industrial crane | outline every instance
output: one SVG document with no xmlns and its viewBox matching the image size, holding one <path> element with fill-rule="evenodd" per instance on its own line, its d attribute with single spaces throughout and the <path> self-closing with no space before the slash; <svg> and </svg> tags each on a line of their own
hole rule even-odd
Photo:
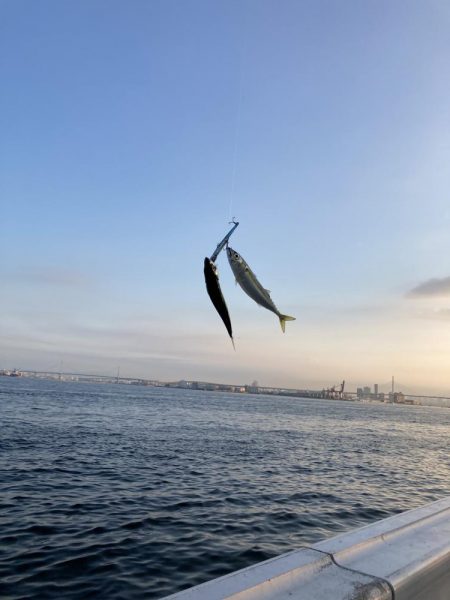
<svg viewBox="0 0 450 600">
<path fill-rule="evenodd" d="M 323 390 L 323 397 L 329 399 L 343 399 L 345 385 L 345 381 L 344 379 L 340 385 L 338 390 L 335 388 L 339 387 L 336 385 L 326 389 L 327 390 Z"/>
</svg>

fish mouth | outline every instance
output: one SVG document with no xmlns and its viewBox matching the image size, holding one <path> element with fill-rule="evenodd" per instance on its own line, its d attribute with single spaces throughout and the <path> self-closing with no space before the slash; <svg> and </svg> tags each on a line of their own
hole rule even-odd
<svg viewBox="0 0 450 600">
<path fill-rule="evenodd" d="M 227 254 L 230 261 L 235 262 L 241 262 L 242 259 L 241 258 L 238 253 L 229 246 L 227 246 Z"/>
</svg>

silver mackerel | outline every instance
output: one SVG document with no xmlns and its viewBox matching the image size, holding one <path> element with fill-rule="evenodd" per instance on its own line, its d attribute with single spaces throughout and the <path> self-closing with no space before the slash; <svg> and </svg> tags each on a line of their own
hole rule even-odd
<svg viewBox="0 0 450 600">
<path fill-rule="evenodd" d="M 247 295 L 251 298 L 258 304 L 276 314 L 279 318 L 282 331 L 285 332 L 285 321 L 295 320 L 295 317 L 290 316 L 280 313 L 270 296 L 270 292 L 261 285 L 256 276 L 242 257 L 234 250 L 229 246 L 227 246 L 227 257 L 232 270 L 237 282 Z"/>
</svg>

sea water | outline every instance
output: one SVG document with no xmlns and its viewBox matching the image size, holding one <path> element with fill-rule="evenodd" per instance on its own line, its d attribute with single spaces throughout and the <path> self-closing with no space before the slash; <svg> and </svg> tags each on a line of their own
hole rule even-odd
<svg viewBox="0 0 450 600">
<path fill-rule="evenodd" d="M 0 377 L 0 597 L 11 599 L 154 599 L 319 540 L 438 499 L 450 493 L 450 409 L 207 392 L 134 386 L 74 383 Z"/>
</svg>

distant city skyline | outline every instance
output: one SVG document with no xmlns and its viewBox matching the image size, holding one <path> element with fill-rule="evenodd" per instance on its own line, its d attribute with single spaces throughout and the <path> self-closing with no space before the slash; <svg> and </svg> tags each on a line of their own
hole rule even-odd
<svg viewBox="0 0 450 600">
<path fill-rule="evenodd" d="M 52 374 L 57 377 L 61 375 L 66 376 L 97 377 L 108 378 L 112 380 L 125 379 L 130 379 L 156 381 L 163 383 L 186 381 L 194 381 L 190 379 L 173 377 L 168 379 L 160 379 L 156 377 L 152 378 L 147 376 L 128 373 L 121 371 L 119 367 L 108 372 L 84 371 L 69 370 L 63 366 L 61 362 L 58 369 L 56 364 L 51 366 L 49 370 L 34 368 L 22 368 L 0 365 L 0 374 L 17 372 L 18 374 L 23 373 L 29 374 L 36 373 L 43 373 Z M 414 388 L 402 383 L 397 383 L 393 389 L 392 380 L 381 383 L 374 383 L 372 392 L 372 386 L 352 381 L 345 381 L 345 391 L 356 395 L 360 389 L 365 394 L 387 394 L 394 390 L 405 394 L 431 396 L 438 391 L 432 387 L 424 388 Z M 276 387 L 290 389 L 303 389 L 318 390 L 330 388 L 334 388 L 339 389 L 342 382 L 336 382 L 332 383 L 316 381 L 309 384 L 295 387 L 281 384 L 274 386 L 260 383 L 256 380 L 234 381 L 211 381 L 209 382 L 221 385 L 228 385 L 262 387 Z M 208 380 L 197 379 L 196 381 L 206 381 Z"/>
<path fill-rule="evenodd" d="M 260 394 L 266 395 L 271 394 L 294 399 L 299 398 L 306 398 L 312 401 L 319 400 L 342 401 L 371 402 L 406 405 L 417 405 L 450 408 L 450 396 L 443 396 L 436 394 L 401 391 L 394 391 L 393 384 L 389 392 L 379 391 L 378 384 L 374 384 L 374 392 L 369 386 L 359 387 L 355 390 L 350 390 L 345 387 L 345 380 L 341 385 L 318 389 L 260 386 L 256 380 L 251 383 L 231 383 L 183 380 L 164 381 L 141 378 L 119 377 L 119 369 L 116 375 L 109 375 L 63 372 L 54 372 L 7 370 L 0 369 L 0 383 L 9 380 L 25 379 L 53 381 L 60 383 L 74 383 L 115 384 L 136 385 L 142 387 L 164 387 L 168 388 L 213 392 L 227 392 L 247 395 Z"/>
<path fill-rule="evenodd" d="M 1 205 L 0 236 L 0 368 L 46 369 L 63 361 L 71 370 L 110 373 L 117 369 L 136 377 L 260 383 L 271 387 L 332 386 L 345 379 L 355 387 L 389 380 L 393 373 L 412 390 L 450 393 L 450 208 L 448 200 L 450 185 L 450 7 L 440 1 L 345 3 L 251 0 L 240 2 L 113 0 L 42 0 L 38 3 L 3 2 L 0 9 L 2 23 L 0 75 L 3 85 L 0 106 L 2 121 L 0 180 Z M 231 244 L 244 256 L 281 311 L 296 317 L 282 335 L 276 316 L 259 307 L 236 287 L 224 253 L 217 263 L 235 334 L 236 352 L 207 296 L 203 279 L 203 259 L 213 251 L 234 215 L 240 222 Z"/>
</svg>

